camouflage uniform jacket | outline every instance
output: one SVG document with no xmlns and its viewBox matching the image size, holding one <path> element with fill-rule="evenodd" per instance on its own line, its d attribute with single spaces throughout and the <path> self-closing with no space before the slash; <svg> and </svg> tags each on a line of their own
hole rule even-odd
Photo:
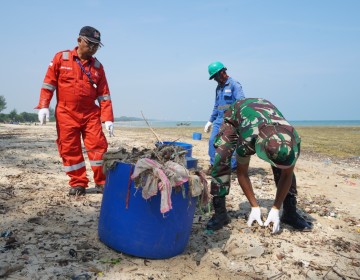
<svg viewBox="0 0 360 280">
<path fill-rule="evenodd" d="M 215 139 L 214 146 L 217 148 L 213 167 L 211 175 L 213 177 L 212 182 L 212 194 L 215 195 L 218 190 L 213 190 L 215 184 L 220 188 L 225 187 L 227 190 L 223 190 L 221 195 L 227 194 L 229 189 L 231 171 L 230 162 L 233 151 L 236 150 L 236 154 L 240 159 L 249 157 L 255 153 L 255 144 L 261 127 L 267 125 L 278 125 L 285 126 L 289 131 L 293 131 L 296 141 L 299 145 L 301 140 L 297 132 L 286 120 L 280 111 L 271 103 L 265 99 L 257 98 L 246 98 L 233 103 L 225 113 L 224 117 L 224 121 Z"/>
</svg>

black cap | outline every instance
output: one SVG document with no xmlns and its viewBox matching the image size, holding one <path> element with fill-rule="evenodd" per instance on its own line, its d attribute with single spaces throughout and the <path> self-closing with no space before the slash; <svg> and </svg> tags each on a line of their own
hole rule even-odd
<svg viewBox="0 0 360 280">
<path fill-rule="evenodd" d="M 85 27 L 81 28 L 79 35 L 82 36 L 86 37 L 90 42 L 97 43 L 102 45 L 101 40 L 101 36 L 100 32 L 96 29 L 90 26 L 83 26 Z"/>
</svg>

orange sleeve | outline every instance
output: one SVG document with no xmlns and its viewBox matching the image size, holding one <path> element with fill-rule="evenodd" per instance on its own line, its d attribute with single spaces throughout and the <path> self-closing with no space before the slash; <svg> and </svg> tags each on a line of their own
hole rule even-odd
<svg viewBox="0 0 360 280">
<path fill-rule="evenodd" d="M 53 59 L 50 63 L 47 70 L 41 89 L 39 102 L 35 109 L 48 108 L 49 108 L 49 106 L 55 90 L 56 90 L 58 81 L 59 65 L 60 60 L 62 51 L 60 52 L 55 55 Z"/>
<path fill-rule="evenodd" d="M 101 78 L 98 82 L 97 86 L 98 86 L 97 91 L 98 95 L 97 99 L 101 110 L 101 120 L 102 122 L 109 121 L 114 121 L 113 109 L 112 104 L 110 93 L 104 69 L 102 65 L 101 66 L 100 70 L 101 74 Z"/>
</svg>

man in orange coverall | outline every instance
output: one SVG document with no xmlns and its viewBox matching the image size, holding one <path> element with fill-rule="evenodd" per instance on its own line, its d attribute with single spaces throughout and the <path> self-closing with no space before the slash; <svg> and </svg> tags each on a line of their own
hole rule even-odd
<svg viewBox="0 0 360 280">
<path fill-rule="evenodd" d="M 65 172 L 70 178 L 69 184 L 71 188 L 68 195 L 84 195 L 89 181 L 86 175 L 85 163 L 82 151 L 81 138 L 82 137 L 94 175 L 95 188 L 101 193 L 105 182 L 105 176 L 102 171 L 103 155 L 107 150 L 108 144 L 102 129 L 102 121 L 111 137 L 113 133 L 113 111 L 108 84 L 102 64 L 93 56 L 102 45 L 99 31 L 92 27 L 86 26 L 81 29 L 77 40 L 78 46 L 73 49 L 59 52 L 55 55 L 48 68 L 41 90 L 39 103 L 35 109 L 39 109 L 39 117 L 40 123 L 49 118 L 49 105 L 55 90 L 57 99 L 55 114 L 57 129 L 57 144 L 59 153 L 62 158 Z M 95 103 L 97 99 L 99 106 Z"/>
</svg>

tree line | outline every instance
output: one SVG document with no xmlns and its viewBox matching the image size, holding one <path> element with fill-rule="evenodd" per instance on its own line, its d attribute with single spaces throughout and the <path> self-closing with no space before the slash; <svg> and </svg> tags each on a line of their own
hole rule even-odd
<svg viewBox="0 0 360 280">
<path fill-rule="evenodd" d="M 1 113 L 1 112 L 7 108 L 6 106 L 7 106 L 6 100 L 4 96 L 0 95 L 0 117 L 0 122 L 5 123 L 13 123 L 34 122 L 38 122 L 38 115 L 37 113 L 33 113 L 23 112 L 18 114 L 16 109 L 14 109 L 8 114 Z M 49 108 L 50 112 L 50 121 L 55 119 L 54 118 L 54 110 L 51 108 Z"/>
</svg>

